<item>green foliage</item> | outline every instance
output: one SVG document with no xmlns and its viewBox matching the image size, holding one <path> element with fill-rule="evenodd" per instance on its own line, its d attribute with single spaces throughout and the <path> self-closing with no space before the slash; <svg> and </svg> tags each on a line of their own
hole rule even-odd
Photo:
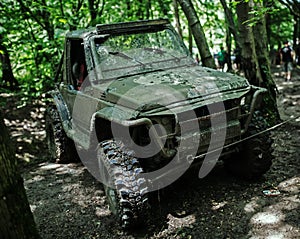
<svg viewBox="0 0 300 239">
<path fill-rule="evenodd" d="M 244 23 L 247 24 L 251 27 L 252 26 L 253 26 L 263 18 L 267 15 L 266 14 L 272 15 L 277 13 L 279 10 L 280 9 L 275 9 L 263 7 L 259 7 L 255 6 L 252 11 L 248 12 L 252 15 L 252 18 Z"/>
<path fill-rule="evenodd" d="M 224 12 L 221 3 L 217 1 L 204 0 L 200 2 L 199 1 L 195 2 L 195 8 L 197 12 L 199 15 L 200 21 L 204 30 L 206 34 L 207 41 L 212 51 L 216 51 L 218 50 L 220 45 L 221 45 L 225 42 L 226 34 L 226 24 Z"/>
<path fill-rule="evenodd" d="M 173 0 L 128 0 L 120 1 L 112 0 L 108 1 L 102 0 L 49 0 L 39 1 L 17 0 L 5 0 L 0 3 L 0 31 L 1 43 L 9 50 L 9 54 L 14 75 L 20 84 L 21 91 L 28 97 L 35 97 L 40 95 L 54 85 L 53 80 L 55 73 L 55 69 L 58 63 L 63 50 L 63 43 L 64 36 L 67 31 L 86 27 L 100 23 L 116 22 L 142 19 L 169 18 L 173 24 L 174 18 Z M 203 0 L 191 0 L 197 13 L 206 35 L 207 41 L 213 52 L 222 44 L 225 42 L 225 36 L 227 25 L 222 6 L 219 1 Z M 291 35 L 293 24 L 289 10 L 279 3 L 275 1 L 272 7 L 265 8 L 253 9 L 252 14 L 252 18 L 247 24 L 253 25 L 260 18 L 266 14 L 270 15 L 270 45 L 279 45 L 279 41 L 286 39 L 291 39 Z M 184 34 L 184 38 L 188 43 L 188 23 L 182 11 L 180 9 L 180 18 Z M 233 12 L 238 1 L 232 1 L 230 6 Z M 0 55 L 3 55 L 4 51 L 0 49 Z M 262 3 L 262 0 L 254 2 Z"/>
<path fill-rule="evenodd" d="M 290 13 L 288 9 L 282 5 L 277 3 L 278 4 L 274 5 L 274 10 L 270 16 L 270 25 L 271 29 L 270 40 L 270 45 L 281 47 L 283 41 L 294 38 L 293 37 L 293 32 L 294 22 Z"/>
</svg>

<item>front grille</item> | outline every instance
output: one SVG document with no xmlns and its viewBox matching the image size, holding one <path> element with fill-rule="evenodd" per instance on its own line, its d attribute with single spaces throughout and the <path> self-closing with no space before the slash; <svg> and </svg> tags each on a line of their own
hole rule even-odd
<svg viewBox="0 0 300 239">
<path fill-rule="evenodd" d="M 180 140 L 186 140 L 190 137 L 200 139 L 200 145 L 209 145 L 211 138 L 211 133 L 218 134 L 218 132 L 226 132 L 226 141 L 233 138 L 240 137 L 241 132 L 241 128 L 239 119 L 239 115 L 240 109 L 239 105 L 234 104 L 234 101 L 229 101 L 225 102 L 208 106 L 204 106 L 195 110 L 188 112 L 184 112 L 177 115 L 179 124 L 177 125 L 176 136 L 178 144 Z"/>
<path fill-rule="evenodd" d="M 226 130 L 226 137 L 225 142 L 221 142 L 225 139 L 221 138 L 220 137 L 220 141 L 219 141 L 215 139 L 214 142 L 217 145 L 223 145 L 227 143 L 230 139 L 235 138 L 240 136 L 241 129 L 239 121 L 232 121 L 230 122 L 213 128 L 209 128 L 205 130 L 199 130 L 198 132 L 183 134 L 185 135 L 176 136 L 176 140 L 178 144 L 190 145 L 192 149 L 193 148 L 194 148 L 196 143 L 198 143 L 198 146 L 208 146 L 211 142 L 211 136 L 212 132 L 217 135 L 224 130 Z M 184 142 L 188 142 L 188 144 L 186 143 Z"/>
<path fill-rule="evenodd" d="M 184 120 L 183 121 L 181 117 L 179 117 L 181 132 L 188 133 L 186 132 L 191 132 L 198 129 L 206 129 L 211 127 L 212 121 L 214 125 L 218 125 L 225 124 L 228 122 L 238 119 L 239 106 L 234 108 L 224 111 L 220 112 L 198 117 L 197 116 L 190 119 L 186 119 Z M 195 116 L 195 113 L 190 115 Z"/>
<path fill-rule="evenodd" d="M 204 130 L 212 126 L 212 122 L 216 127 L 216 125 L 225 124 L 228 122 L 236 120 L 239 118 L 240 106 L 235 104 L 233 100 L 212 104 L 208 106 L 203 106 L 193 110 L 189 111 L 182 112 L 177 115 L 178 120 L 180 129 L 177 130 L 184 133 L 191 132 L 195 130 L 200 129 Z"/>
</svg>

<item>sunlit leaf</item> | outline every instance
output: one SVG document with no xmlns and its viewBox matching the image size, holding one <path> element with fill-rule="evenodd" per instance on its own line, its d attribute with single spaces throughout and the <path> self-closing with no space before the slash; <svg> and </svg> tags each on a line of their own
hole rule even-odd
<svg viewBox="0 0 300 239">
<path fill-rule="evenodd" d="M 66 24 L 68 21 L 65 19 L 60 18 L 59 21 L 60 22 Z"/>
</svg>

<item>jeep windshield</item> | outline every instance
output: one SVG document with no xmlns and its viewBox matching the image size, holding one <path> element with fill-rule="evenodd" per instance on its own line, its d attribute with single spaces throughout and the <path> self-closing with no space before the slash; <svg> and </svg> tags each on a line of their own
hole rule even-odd
<svg viewBox="0 0 300 239">
<path fill-rule="evenodd" d="M 194 64 L 194 62 L 185 46 L 181 42 L 176 34 L 168 28 L 164 30 L 155 32 L 144 32 L 116 35 L 96 36 L 93 40 L 92 46 L 96 64 L 97 64 L 97 72 L 100 80 L 103 79 L 116 79 L 128 76 L 150 72 L 166 70 L 172 68 L 176 68 Z"/>
</svg>

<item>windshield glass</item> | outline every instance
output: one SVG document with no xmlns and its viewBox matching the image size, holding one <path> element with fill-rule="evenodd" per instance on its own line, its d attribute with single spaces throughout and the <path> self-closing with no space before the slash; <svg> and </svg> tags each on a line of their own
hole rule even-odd
<svg viewBox="0 0 300 239">
<path fill-rule="evenodd" d="M 97 42 L 97 38 L 94 39 L 96 51 L 95 52 L 100 73 L 102 79 L 112 79 L 137 74 L 168 69 L 171 68 L 176 68 L 182 66 L 190 65 L 194 63 L 187 50 L 181 43 L 173 32 L 169 29 L 164 29 L 166 30 L 155 32 L 146 32 L 122 35 L 109 35 L 105 41 L 101 40 L 101 43 Z"/>
</svg>

